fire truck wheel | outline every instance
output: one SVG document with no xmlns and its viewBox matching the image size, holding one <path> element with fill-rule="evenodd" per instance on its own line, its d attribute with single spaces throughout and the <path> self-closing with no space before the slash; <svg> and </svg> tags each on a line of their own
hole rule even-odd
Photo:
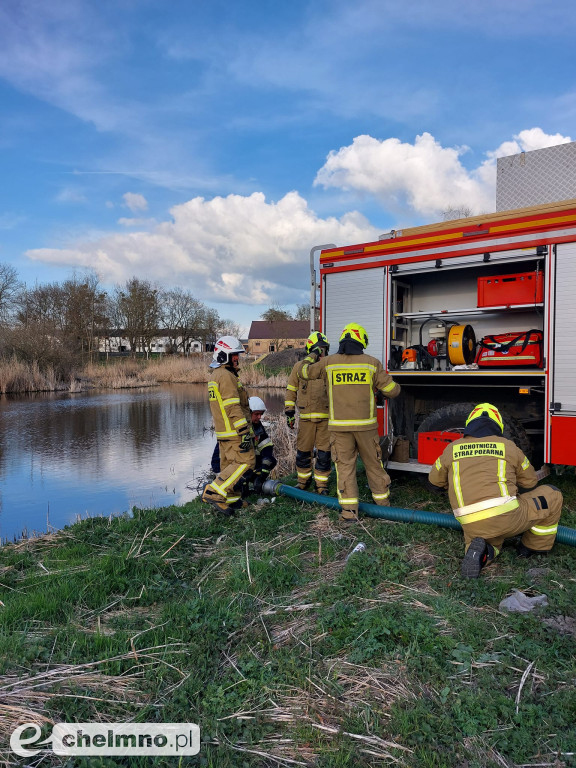
<svg viewBox="0 0 576 768">
<path fill-rule="evenodd" d="M 447 431 L 463 431 L 467 418 L 476 403 L 455 403 L 441 408 L 427 416 L 420 425 L 418 432 Z M 514 442 L 524 453 L 527 457 L 531 459 L 532 447 L 529 437 L 519 421 L 507 413 L 504 408 L 500 408 L 504 422 L 504 436 Z"/>
</svg>

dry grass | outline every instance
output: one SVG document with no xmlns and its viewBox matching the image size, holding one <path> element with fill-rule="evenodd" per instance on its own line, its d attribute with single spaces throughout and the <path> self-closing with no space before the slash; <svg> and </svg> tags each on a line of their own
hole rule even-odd
<svg viewBox="0 0 576 768">
<path fill-rule="evenodd" d="M 0 360 L 0 393 L 25 393 L 41 391 L 54 391 L 68 389 L 67 385 L 58 381 L 54 369 L 50 367 L 43 373 L 36 362 L 31 363 L 21 362 L 14 357 L 10 359 Z"/>
</svg>

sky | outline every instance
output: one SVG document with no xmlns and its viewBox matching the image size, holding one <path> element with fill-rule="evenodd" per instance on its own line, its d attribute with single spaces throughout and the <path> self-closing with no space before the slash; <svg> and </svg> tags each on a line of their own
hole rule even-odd
<svg viewBox="0 0 576 768">
<path fill-rule="evenodd" d="M 392 229 L 440 221 L 446 208 L 466 206 L 473 214 L 495 211 L 496 158 L 576 139 L 575 9 L 570 0 L 105 0 L 0 0 L 0 263 L 13 264 L 25 285 L 62 281 L 91 269 L 109 290 L 135 276 L 164 288 L 183 287 L 244 330 L 272 304 L 291 310 L 309 300 L 309 254 L 314 245 L 365 243 Z"/>
</svg>

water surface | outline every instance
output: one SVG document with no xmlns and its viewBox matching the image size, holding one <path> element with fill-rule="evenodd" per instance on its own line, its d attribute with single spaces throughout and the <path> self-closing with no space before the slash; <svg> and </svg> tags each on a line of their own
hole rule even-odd
<svg viewBox="0 0 576 768">
<path fill-rule="evenodd" d="M 187 502 L 198 494 L 185 486 L 196 487 L 209 466 L 209 460 L 215 443 L 205 385 L 199 384 L 92 393 L 61 393 L 20 397 L 1 397 L 0 402 L 0 541 L 11 540 L 25 531 L 40 533 L 61 528 L 80 517 L 128 512 L 134 507 L 155 507 Z M 264 398 L 271 412 L 278 409 L 282 399 L 280 391 L 253 392 Z"/>
</svg>

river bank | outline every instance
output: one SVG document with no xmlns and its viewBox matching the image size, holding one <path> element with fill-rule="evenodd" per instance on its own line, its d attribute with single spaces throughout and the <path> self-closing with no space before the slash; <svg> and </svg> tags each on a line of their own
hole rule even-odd
<svg viewBox="0 0 576 768">
<path fill-rule="evenodd" d="M 157 386 L 162 383 L 206 383 L 209 379 L 210 354 L 187 357 L 170 356 L 148 360 L 127 358 L 117 358 L 87 365 L 64 377 L 59 375 L 52 366 L 41 370 L 37 363 L 25 363 L 14 358 L 0 361 L 0 394 L 24 394 L 38 392 L 81 392 L 93 389 L 120 389 Z M 241 377 L 246 386 L 264 388 L 284 388 L 287 380 L 287 372 L 270 369 L 253 361 L 249 362 L 244 361 L 241 366 Z"/>
<path fill-rule="evenodd" d="M 197 500 L 183 505 L 136 511 L 129 517 L 87 519 L 53 535 L 0 549 L 1 596 L 0 613 L 0 740 L 7 765 L 19 761 L 8 749 L 10 731 L 21 722 L 38 722 L 48 736 L 53 722 L 196 722 L 202 731 L 200 756 L 183 760 L 190 766 L 299 766 L 365 768 L 393 764 L 421 768 L 488 768 L 525 765 L 573 766 L 576 664 L 573 652 L 576 621 L 576 550 L 560 544 L 545 561 L 518 561 L 509 547 L 477 582 L 460 579 L 461 535 L 432 526 L 398 524 L 366 519 L 359 526 L 341 529 L 334 512 L 280 498 L 270 503 L 254 503 L 231 520 L 217 517 Z M 394 480 L 393 504 L 448 513 L 447 498 L 431 495 L 413 479 Z M 535 615 L 500 614 L 498 602 L 514 588 L 548 595 L 549 606 Z M 576 526 L 576 478 L 566 475 L 554 479 L 565 494 L 563 525 Z M 149 759 L 132 757 L 122 763 L 145 768 Z M 345 559 L 360 539 L 367 544 L 364 552 Z M 156 766 L 173 766 L 175 758 L 156 758 Z M 369 499 L 364 474 L 360 476 L 361 497 Z"/>
</svg>

